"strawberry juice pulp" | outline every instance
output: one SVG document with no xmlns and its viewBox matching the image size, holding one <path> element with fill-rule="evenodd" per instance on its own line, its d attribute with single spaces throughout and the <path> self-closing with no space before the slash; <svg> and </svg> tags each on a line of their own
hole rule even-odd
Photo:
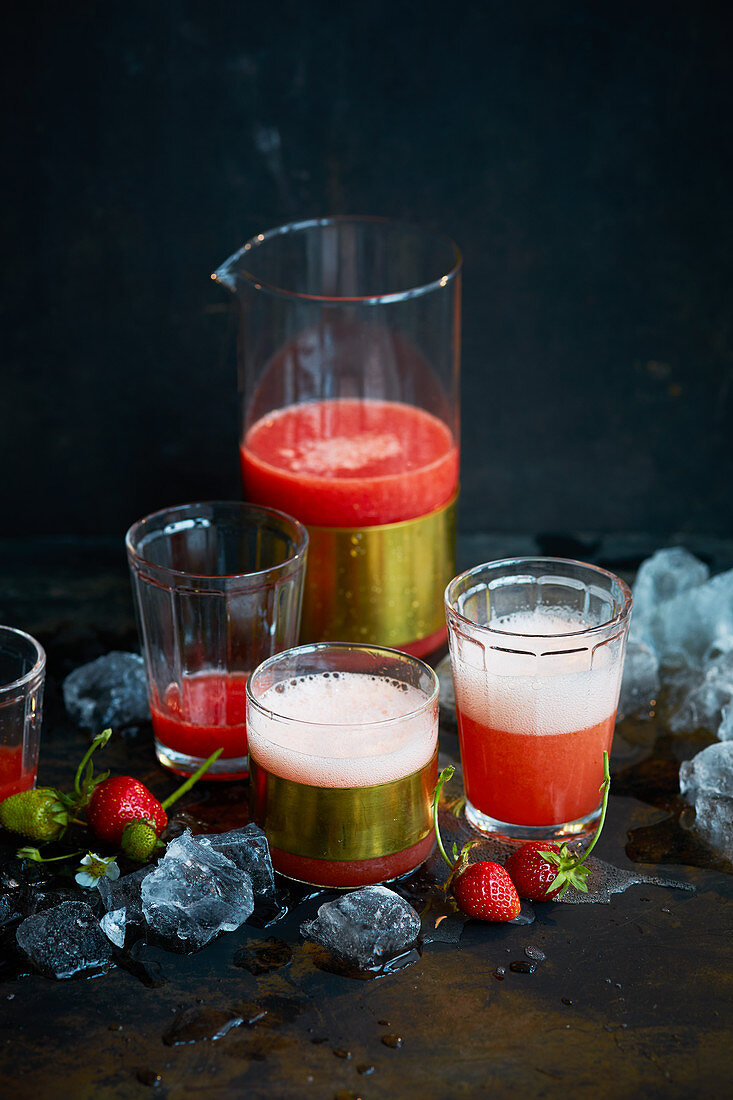
<svg viewBox="0 0 733 1100">
<path fill-rule="evenodd" d="M 458 481 L 458 448 L 449 428 L 442 420 L 421 409 L 403 403 L 374 400 L 338 399 L 297 404 L 268 414 L 250 428 L 241 447 L 242 476 L 247 499 L 291 514 L 307 525 L 333 527 L 357 527 L 394 523 L 425 515 L 448 503 L 456 492 Z"/>
<path fill-rule="evenodd" d="M 339 887 L 360 886 L 393 879 L 416 868 L 427 856 L 435 843 L 431 817 L 431 798 L 437 777 L 437 699 L 426 708 L 426 696 L 419 689 L 387 678 L 363 673 L 338 672 L 309 675 L 269 688 L 248 711 L 251 776 L 252 817 L 268 834 L 274 867 L 287 876 L 316 885 Z M 282 821 L 289 822 L 289 830 L 283 831 Z"/>
<path fill-rule="evenodd" d="M 604 749 L 610 753 L 618 700 L 619 669 L 612 661 L 587 670 L 578 655 L 555 655 L 550 670 L 545 663 L 540 676 L 528 671 L 527 660 L 519 655 L 501 654 L 501 664 L 484 671 L 456 662 L 454 668 L 457 712 L 466 797 L 473 808 L 498 822 L 524 826 L 548 826 L 575 821 L 593 813 L 599 807 Z M 548 615 L 522 611 L 492 625 L 516 633 L 558 633 L 579 628 L 579 624 L 553 619 L 551 631 Z"/>
<path fill-rule="evenodd" d="M 183 675 L 181 687 L 173 683 L 165 690 L 162 700 L 156 693 L 150 701 L 152 722 L 155 734 L 163 746 L 191 757 L 205 759 L 219 747 L 224 748 L 220 759 L 243 758 L 247 752 L 246 723 L 246 684 L 248 675 L 244 673 L 231 673 L 212 670 Z"/>
</svg>

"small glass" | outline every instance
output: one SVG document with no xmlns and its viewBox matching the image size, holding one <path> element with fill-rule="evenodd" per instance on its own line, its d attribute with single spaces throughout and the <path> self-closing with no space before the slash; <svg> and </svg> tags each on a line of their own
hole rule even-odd
<svg viewBox="0 0 733 1100">
<path fill-rule="evenodd" d="M 594 830 L 600 811 L 604 749 L 610 753 L 633 597 L 624 581 L 599 567 L 562 559 L 540 558 L 506 560 L 481 565 L 455 578 L 446 589 L 446 607 L 466 799 L 466 818 L 476 830 L 516 840 L 548 840 L 579 836 Z"/>
<path fill-rule="evenodd" d="M 446 640 L 442 595 L 455 569 L 455 520 L 459 470 L 459 370 L 461 254 L 451 239 L 406 223 L 380 218 L 341 216 L 292 223 L 255 236 L 211 276 L 237 296 L 241 322 L 238 347 L 241 412 L 240 455 L 245 499 L 291 513 L 307 526 L 310 540 L 301 636 L 302 642 L 343 641 L 394 647 L 422 657 L 435 652 Z"/>
<path fill-rule="evenodd" d="M 141 519 L 127 531 L 126 542 L 140 635 L 145 661 L 156 754 L 162 765 L 180 774 L 191 774 L 218 747 L 224 751 L 206 774 L 212 778 L 231 779 L 245 777 L 248 771 L 245 713 L 245 686 L 250 672 L 268 656 L 292 645 L 297 641 L 308 536 L 301 524 L 280 512 L 236 502 L 209 502 L 170 508 Z"/>
<path fill-rule="evenodd" d="M 431 668 L 416 658 L 384 648 L 342 644 L 303 646 L 270 658 L 252 674 L 247 687 L 247 714 L 250 750 L 250 794 L 252 819 L 266 831 L 275 868 L 291 878 L 318 886 L 349 888 L 395 879 L 415 869 L 429 855 L 435 841 L 431 815 L 431 798 L 437 777 L 438 679 Z"/>
<path fill-rule="evenodd" d="M 18 792 L 35 787 L 39 749 L 46 659 L 44 650 L 36 640 L 25 632 L 6 626 L 0 626 L 0 801 Z"/>
</svg>

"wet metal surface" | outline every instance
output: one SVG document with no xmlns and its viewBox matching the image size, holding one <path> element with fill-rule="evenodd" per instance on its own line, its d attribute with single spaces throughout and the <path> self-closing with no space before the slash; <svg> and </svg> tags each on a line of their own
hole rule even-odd
<svg viewBox="0 0 733 1100">
<path fill-rule="evenodd" d="M 310 897 L 268 929 L 246 925 L 190 957 L 143 945 L 133 952 L 130 964 L 93 979 L 56 982 L 29 972 L 0 981 L 0 1081 L 3 1093 L 17 1097 L 133 1098 L 154 1097 L 383 1098 L 392 1097 L 569 1096 L 587 1089 L 594 1097 L 690 1097 L 716 1093 L 728 1075 L 732 1019 L 730 964 L 732 879 L 728 867 L 678 822 L 682 806 L 674 791 L 676 745 L 652 725 L 624 731 L 615 757 L 608 820 L 596 854 L 618 867 L 656 874 L 689 881 L 696 892 L 642 884 L 597 905 L 537 904 L 531 926 L 467 923 L 458 942 L 426 942 L 416 963 L 376 980 L 361 981 L 322 967 L 321 949 L 302 941 L 297 927 L 314 914 L 322 898 Z M 0 588 L 0 619 L 36 632 L 49 651 L 49 681 L 39 781 L 69 783 L 87 739 L 68 722 L 60 702 L 59 681 L 72 667 L 111 649 L 135 646 L 134 626 L 125 593 L 126 577 L 113 556 L 96 564 L 82 558 L 53 586 L 46 580 L 32 597 L 33 561 L 23 564 L 23 585 Z M 149 729 L 115 738 L 105 753 L 105 767 L 137 775 L 163 796 L 176 786 L 154 761 Z M 221 830 L 246 820 L 244 784 L 208 785 L 189 795 L 183 810 Z M 443 749 L 453 753 L 456 741 L 448 728 Z"/>
</svg>

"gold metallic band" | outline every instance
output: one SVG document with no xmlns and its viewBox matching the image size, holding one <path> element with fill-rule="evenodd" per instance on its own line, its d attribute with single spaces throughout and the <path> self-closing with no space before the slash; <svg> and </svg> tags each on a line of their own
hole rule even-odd
<svg viewBox="0 0 733 1100">
<path fill-rule="evenodd" d="M 443 592 L 455 573 L 456 496 L 445 506 L 429 514 L 399 523 L 359 528 L 308 527 L 309 545 L 301 630 L 301 642 L 330 641 L 368 642 L 396 647 L 430 636 L 444 627 Z"/>
<path fill-rule="evenodd" d="M 272 847 L 296 856 L 327 860 L 364 860 L 393 854 L 414 845 L 427 836 L 431 828 L 431 800 L 437 777 L 437 750 L 432 760 L 418 772 L 393 782 L 366 787 L 336 788 L 311 786 L 283 778 L 265 770 L 250 756 L 250 793 L 252 818 L 265 832 Z"/>
</svg>

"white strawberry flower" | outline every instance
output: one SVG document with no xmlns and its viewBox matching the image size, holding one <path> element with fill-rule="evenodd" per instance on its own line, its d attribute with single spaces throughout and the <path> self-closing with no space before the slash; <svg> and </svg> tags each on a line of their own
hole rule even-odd
<svg viewBox="0 0 733 1100">
<path fill-rule="evenodd" d="M 89 851 L 82 859 L 78 870 L 75 876 L 75 880 L 80 886 L 90 888 L 98 888 L 101 879 L 106 878 L 113 880 L 119 879 L 120 871 L 114 856 L 102 857 Z"/>
</svg>

